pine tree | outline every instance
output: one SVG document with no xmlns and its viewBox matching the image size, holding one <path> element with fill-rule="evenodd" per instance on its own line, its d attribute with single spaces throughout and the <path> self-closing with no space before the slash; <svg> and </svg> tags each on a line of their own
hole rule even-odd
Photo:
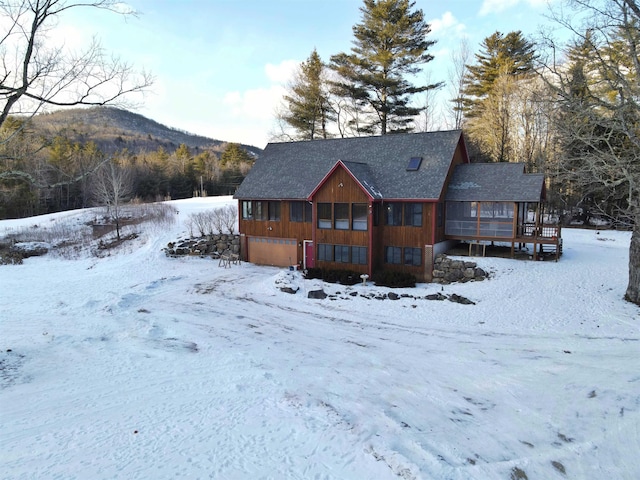
<svg viewBox="0 0 640 480">
<path fill-rule="evenodd" d="M 466 66 L 468 72 L 463 82 L 462 95 L 462 102 L 465 120 L 464 125 L 467 130 L 470 143 L 481 152 L 480 157 L 497 162 L 520 161 L 518 132 L 523 129 L 517 124 L 521 119 L 514 118 L 517 106 L 527 102 L 525 97 L 529 94 L 519 88 L 522 81 L 531 79 L 534 72 L 534 61 L 536 57 L 533 44 L 525 39 L 519 30 L 504 35 L 498 31 L 483 40 L 480 53 L 475 54 L 476 64 Z"/>
<path fill-rule="evenodd" d="M 438 84 L 415 86 L 406 79 L 420 72 L 421 66 L 434 58 L 426 51 L 436 42 L 425 40 L 431 29 L 425 21 L 422 10 L 415 10 L 415 1 L 405 0 L 364 0 L 364 4 L 360 9 L 363 21 L 353 27 L 354 43 L 350 54 L 341 53 L 331 57 L 331 67 L 342 80 L 333 83 L 335 92 L 340 96 L 354 100 L 360 107 L 368 110 L 372 115 L 368 122 L 360 129 L 360 133 L 371 133 L 378 131 L 382 134 L 412 130 L 413 118 L 421 112 L 422 108 L 410 106 L 411 96 L 439 86 Z"/>
<path fill-rule="evenodd" d="M 482 103 L 491 93 L 500 77 L 509 76 L 513 78 L 525 78 L 534 72 L 534 62 L 536 58 L 534 44 L 526 40 L 520 31 L 509 32 L 505 37 L 501 32 L 496 32 L 483 40 L 480 53 L 475 54 L 476 63 L 472 65 L 467 65 L 467 75 L 465 79 L 465 85 L 463 89 L 466 117 L 469 118 L 480 115 L 482 111 Z"/>
<path fill-rule="evenodd" d="M 229 143 L 223 152 L 220 159 L 220 166 L 227 168 L 235 168 L 239 167 L 242 163 L 253 163 L 253 159 L 250 154 L 237 143 Z"/>
<path fill-rule="evenodd" d="M 283 97 L 287 104 L 287 112 L 282 115 L 282 119 L 297 132 L 296 138 L 302 140 L 312 140 L 319 137 L 328 138 L 328 123 L 333 120 L 326 83 L 323 77 L 325 66 L 315 48 L 306 61 L 302 62 L 295 78 L 289 89 L 289 94 Z"/>
</svg>

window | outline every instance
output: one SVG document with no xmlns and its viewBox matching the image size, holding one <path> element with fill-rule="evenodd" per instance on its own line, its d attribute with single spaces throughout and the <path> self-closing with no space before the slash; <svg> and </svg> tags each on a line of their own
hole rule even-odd
<svg viewBox="0 0 640 480">
<path fill-rule="evenodd" d="M 420 167 L 422 159 L 422 157 L 411 157 L 407 165 L 406 171 L 417 171 Z"/>
<path fill-rule="evenodd" d="M 422 225 L 423 203 L 397 203 L 388 203 L 386 206 L 385 224 L 392 226 L 412 226 L 421 227 Z"/>
<path fill-rule="evenodd" d="M 349 204 L 345 203 L 335 203 L 334 206 L 335 229 L 341 230 L 345 230 L 349 229 Z"/>
<path fill-rule="evenodd" d="M 401 259 L 402 249 L 399 247 L 395 247 L 385 246 L 385 263 L 392 264 L 401 264 Z"/>
<path fill-rule="evenodd" d="M 280 219 L 281 203 L 280 201 L 269 201 L 268 204 L 268 216 L 269 220 L 274 221 L 279 221 Z"/>
<path fill-rule="evenodd" d="M 308 202 L 304 201 L 293 201 L 288 204 L 290 205 L 289 212 L 290 222 L 303 222 L 310 223 L 312 220 L 312 204 Z"/>
<path fill-rule="evenodd" d="M 268 220 L 268 202 L 264 201 L 254 201 L 254 218 L 257 220 Z"/>
<path fill-rule="evenodd" d="M 373 211 L 372 215 L 373 219 L 373 226 L 378 226 L 380 223 L 380 203 L 374 203 L 373 206 Z"/>
<path fill-rule="evenodd" d="M 242 219 L 247 220 L 252 219 L 253 217 L 252 201 L 242 201 Z"/>
<path fill-rule="evenodd" d="M 404 264 L 411 266 L 419 266 L 422 264 L 421 259 L 421 248 L 404 247 Z"/>
<path fill-rule="evenodd" d="M 398 226 L 402 225 L 402 203 L 390 203 L 386 205 L 386 212 L 385 225 Z"/>
<path fill-rule="evenodd" d="M 351 263 L 355 264 L 366 265 L 367 263 L 367 247 L 357 246 L 351 246 Z"/>
<path fill-rule="evenodd" d="M 291 222 L 304 222 L 304 202 L 294 201 L 289 203 L 289 218 Z"/>
<path fill-rule="evenodd" d="M 333 261 L 333 246 L 331 245 L 323 244 L 319 244 L 318 247 L 317 251 L 318 255 L 318 260 L 321 261 Z"/>
<path fill-rule="evenodd" d="M 334 258 L 335 262 L 344 263 L 349 263 L 350 261 L 349 254 L 350 249 L 349 246 L 341 245 L 335 245 L 335 254 Z"/>
<path fill-rule="evenodd" d="M 480 205 L 480 217 L 485 218 L 491 218 L 495 217 L 494 204 L 494 202 L 481 202 Z"/>
<path fill-rule="evenodd" d="M 476 202 L 471 202 L 469 203 L 470 209 L 470 217 L 476 218 L 479 216 L 478 211 L 478 203 Z"/>
<path fill-rule="evenodd" d="M 367 204 L 356 204 L 358 203 L 352 205 L 352 230 L 367 231 L 367 214 L 368 208 Z"/>
<path fill-rule="evenodd" d="M 422 225 L 422 215 L 423 205 L 420 203 L 405 203 L 404 206 L 404 225 L 410 226 L 421 227 Z"/>
<path fill-rule="evenodd" d="M 318 224 L 318 228 L 324 229 L 328 229 L 332 228 L 332 205 L 329 203 L 318 203 L 317 206 Z"/>
</svg>

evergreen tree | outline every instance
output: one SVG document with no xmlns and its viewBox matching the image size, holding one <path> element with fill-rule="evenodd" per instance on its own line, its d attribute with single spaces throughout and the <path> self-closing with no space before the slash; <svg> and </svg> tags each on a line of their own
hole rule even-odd
<svg viewBox="0 0 640 480">
<path fill-rule="evenodd" d="M 229 143 L 223 152 L 220 159 L 220 166 L 225 167 L 231 168 L 238 167 L 244 163 L 253 164 L 253 159 L 250 154 L 237 143 Z"/>
<path fill-rule="evenodd" d="M 283 120 L 297 132 L 297 138 L 301 140 L 312 140 L 319 137 L 328 138 L 328 123 L 333 119 L 326 84 L 323 77 L 325 66 L 315 48 L 306 61 L 302 62 L 295 78 L 289 89 L 289 94 L 284 97 L 288 107 L 287 112 L 283 114 Z"/>
<path fill-rule="evenodd" d="M 514 113 L 523 104 L 528 93 L 519 88 L 522 81 L 533 78 L 535 56 L 534 45 L 523 37 L 520 31 L 507 33 L 506 37 L 499 31 L 484 39 L 480 53 L 476 54 L 476 64 L 467 66 L 467 74 L 463 82 L 462 95 L 462 102 L 465 119 L 464 123 L 470 141 L 481 153 L 481 158 L 499 162 L 520 161 L 518 133 L 524 129 L 517 123 L 527 116 L 516 119 Z"/>
<path fill-rule="evenodd" d="M 378 131 L 382 134 L 412 130 L 413 118 L 421 112 L 422 108 L 410 106 L 411 96 L 439 86 L 438 84 L 415 86 L 406 78 L 421 72 L 421 65 L 431 61 L 434 57 L 426 52 L 435 42 L 426 40 L 431 28 L 425 21 L 422 10 L 415 10 L 415 1 L 405 0 L 364 0 L 364 5 L 359 9 L 362 13 L 362 22 L 353 27 L 354 43 L 350 54 L 341 53 L 331 57 L 331 67 L 339 76 L 341 80 L 334 82 L 335 92 L 340 96 L 352 99 L 361 107 L 367 108 L 373 115 L 360 130 L 363 134 Z"/>
<path fill-rule="evenodd" d="M 509 32 L 505 37 L 501 32 L 496 32 L 483 40 L 480 52 L 475 55 L 476 63 L 472 65 L 467 65 L 467 73 L 464 83 L 463 93 L 464 97 L 464 108 L 467 118 L 480 115 L 482 111 L 482 103 L 494 90 L 497 80 L 501 77 L 508 76 L 512 78 L 525 78 L 534 72 L 534 62 L 536 58 L 534 44 L 526 40 L 522 35 L 521 31 Z"/>
<path fill-rule="evenodd" d="M 180 144 L 174 153 L 176 164 L 177 171 L 183 174 L 186 174 L 193 159 L 193 157 L 189 147 L 184 144 Z"/>
</svg>

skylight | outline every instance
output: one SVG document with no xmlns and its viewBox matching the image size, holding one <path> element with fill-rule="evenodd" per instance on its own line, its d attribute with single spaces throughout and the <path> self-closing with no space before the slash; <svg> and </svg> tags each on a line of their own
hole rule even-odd
<svg viewBox="0 0 640 480">
<path fill-rule="evenodd" d="M 409 171 L 417 171 L 420 167 L 422 159 L 422 157 L 411 157 L 407 166 L 406 170 Z"/>
</svg>

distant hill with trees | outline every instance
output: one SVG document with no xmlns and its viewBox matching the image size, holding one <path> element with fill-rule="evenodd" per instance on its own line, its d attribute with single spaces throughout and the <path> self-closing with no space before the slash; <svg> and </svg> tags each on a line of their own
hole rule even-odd
<svg viewBox="0 0 640 480">
<path fill-rule="evenodd" d="M 103 153 L 112 154 L 125 148 L 134 154 L 144 151 L 153 151 L 161 147 L 170 152 L 183 144 L 195 151 L 206 149 L 221 154 L 228 142 L 201 136 L 166 126 L 134 112 L 113 107 L 95 107 L 91 108 L 81 108 L 65 109 L 37 115 L 33 118 L 30 126 L 35 132 L 50 137 L 59 135 L 67 138 L 73 142 L 85 143 L 93 141 Z M 241 147 L 251 154 L 258 156 L 262 150 L 254 146 L 242 144 Z"/>
<path fill-rule="evenodd" d="M 165 126 L 143 116 L 123 109 L 103 106 L 99 107 L 66 109 L 25 118 L 11 115 L 0 127 L 0 159 L 4 159 L 0 165 L 0 218 L 14 218 L 94 205 L 99 203 L 96 197 L 96 180 L 106 163 L 111 163 L 126 171 L 125 177 L 132 183 L 126 186 L 131 193 L 130 197 L 145 201 L 186 198 L 196 195 L 225 195 L 233 193 L 262 151 L 257 147 L 208 138 Z"/>
</svg>

